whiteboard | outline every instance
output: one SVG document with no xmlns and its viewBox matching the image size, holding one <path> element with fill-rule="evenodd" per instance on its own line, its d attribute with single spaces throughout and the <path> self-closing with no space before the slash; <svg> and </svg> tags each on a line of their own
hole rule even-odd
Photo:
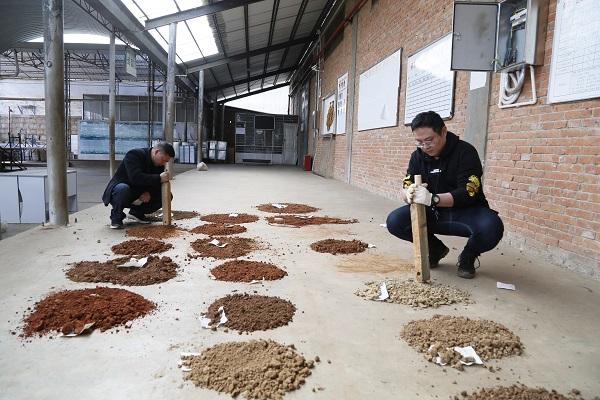
<svg viewBox="0 0 600 400">
<path fill-rule="evenodd" d="M 408 58 L 407 80 L 404 123 L 409 125 L 418 113 L 426 111 L 435 111 L 443 118 L 451 118 L 453 111 L 454 77 L 455 73 L 451 68 L 452 32 L 416 53 Z"/>
<path fill-rule="evenodd" d="M 600 23 L 600 7 L 598 7 L 598 0 L 559 0 L 557 5 L 548 93 L 548 103 L 555 103 L 600 97 L 600 35 L 598 35 L 598 27 Z"/>
<path fill-rule="evenodd" d="M 377 128 L 396 126 L 398 118 L 398 94 L 400 81 L 401 48 L 391 55 L 360 75 L 359 84 L 358 129 L 359 131 Z"/>
</svg>

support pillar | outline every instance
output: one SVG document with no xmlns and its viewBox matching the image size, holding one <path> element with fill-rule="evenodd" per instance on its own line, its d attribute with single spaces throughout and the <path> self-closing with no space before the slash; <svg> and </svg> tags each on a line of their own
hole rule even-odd
<svg viewBox="0 0 600 400">
<path fill-rule="evenodd" d="M 204 71 L 200 70 L 198 77 L 198 94 L 197 117 L 197 162 L 199 167 L 203 160 L 202 148 L 203 136 L 203 122 L 204 124 L 203 115 L 203 109 L 204 101 L 203 103 L 204 95 Z"/>
<path fill-rule="evenodd" d="M 167 70 L 166 97 L 166 119 L 164 124 L 165 130 L 165 141 L 172 144 L 173 143 L 175 124 L 175 79 L 176 57 L 176 41 L 177 23 L 171 23 L 169 26 L 169 42 L 168 53 Z"/>
<path fill-rule="evenodd" d="M 115 144 L 115 136 L 116 90 L 115 45 L 115 36 L 114 32 L 111 32 L 109 50 L 109 114 L 108 118 L 109 132 L 109 171 L 111 178 L 116 171 Z"/>
</svg>

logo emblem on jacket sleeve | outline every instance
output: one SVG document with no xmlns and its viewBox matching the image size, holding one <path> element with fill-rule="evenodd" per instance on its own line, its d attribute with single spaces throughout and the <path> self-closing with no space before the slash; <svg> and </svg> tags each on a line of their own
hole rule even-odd
<svg viewBox="0 0 600 400">
<path fill-rule="evenodd" d="M 481 186 L 480 181 L 478 177 L 474 175 L 471 175 L 468 179 L 467 183 L 466 184 L 466 189 L 470 197 L 472 197 L 476 195 L 479 191 Z"/>
</svg>

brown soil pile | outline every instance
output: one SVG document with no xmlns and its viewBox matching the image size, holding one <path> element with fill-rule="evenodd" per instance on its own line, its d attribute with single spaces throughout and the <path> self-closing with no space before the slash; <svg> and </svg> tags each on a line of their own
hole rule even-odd
<svg viewBox="0 0 600 400">
<path fill-rule="evenodd" d="M 308 205 L 295 203 L 275 203 L 278 204 L 285 205 L 285 208 L 278 208 L 273 206 L 272 203 L 257 205 L 258 210 L 265 212 L 280 214 L 298 214 L 309 213 L 314 212 L 319 210 L 319 209 Z"/>
<path fill-rule="evenodd" d="M 243 294 L 233 294 L 217 300 L 210 305 L 205 316 L 214 322 L 218 322 L 221 314 L 218 310 L 222 305 L 228 321 L 223 326 L 243 332 L 251 332 L 259 330 L 267 330 L 286 325 L 291 322 L 296 309 L 294 305 L 290 302 L 277 297 Z"/>
<path fill-rule="evenodd" d="M 313 217 L 293 215 L 275 215 L 277 216 L 266 217 L 267 221 L 271 224 L 288 225 L 300 227 L 310 225 L 335 224 L 346 224 L 355 223 L 359 221 L 355 219 L 349 220 L 345 220 L 337 218 L 325 216 L 325 217 Z"/>
<path fill-rule="evenodd" d="M 126 235 L 131 236 L 143 238 L 150 238 L 161 239 L 173 237 L 180 235 L 184 231 L 180 228 L 171 225 L 139 225 L 134 227 L 126 229 Z"/>
<path fill-rule="evenodd" d="M 81 331 L 85 324 L 94 323 L 92 329 L 98 329 L 104 331 L 116 326 L 123 325 L 127 322 L 147 314 L 155 309 L 156 305 L 139 295 L 122 289 L 97 287 L 93 289 L 73 290 L 67 290 L 55 293 L 36 303 L 33 312 L 24 319 L 25 324 L 23 336 L 29 337 L 37 334 L 41 336 L 52 331 L 57 331 L 65 334 Z"/>
<path fill-rule="evenodd" d="M 230 216 L 230 214 L 212 214 L 206 215 L 201 217 L 201 220 L 206 222 L 226 224 L 233 224 L 250 223 L 258 221 L 259 217 L 257 216 L 244 213 L 241 213 L 236 216 Z"/>
<path fill-rule="evenodd" d="M 287 275 L 287 272 L 272 264 L 263 262 L 239 260 L 233 260 L 224 263 L 216 267 L 211 270 L 212 275 L 218 280 L 233 282 L 250 282 L 256 280 L 277 280 L 282 278 Z"/>
<path fill-rule="evenodd" d="M 117 266 L 129 261 L 129 257 L 114 259 L 103 263 L 95 261 L 85 261 L 74 263 L 72 268 L 68 270 L 66 274 L 69 279 L 76 282 L 109 283 L 130 286 L 142 286 L 160 283 L 170 280 L 176 276 L 178 266 L 168 257 L 149 256 L 147 264 L 143 267 L 136 267 L 118 268 Z"/>
<path fill-rule="evenodd" d="M 432 319 L 412 321 L 405 325 L 400 336 L 419 352 L 425 353 L 425 358 L 429 361 L 435 362 L 436 357 L 441 357 L 442 363 L 449 364 L 456 369 L 462 369 L 461 355 L 453 350 L 455 346 L 461 347 L 472 346 L 483 361 L 491 359 L 497 359 L 514 355 L 521 355 L 523 351 L 523 346 L 519 338 L 501 324 L 488 320 L 473 320 L 463 317 L 458 317 L 439 315 L 434 315 Z"/>
<path fill-rule="evenodd" d="M 212 238 L 206 239 L 200 239 L 191 243 L 192 248 L 199 253 L 203 257 L 210 257 L 222 259 L 240 257 L 249 254 L 250 252 L 259 248 L 258 244 L 255 240 L 248 238 L 231 237 L 219 241 L 221 244 L 228 243 L 225 247 L 222 248 L 209 243 L 213 240 Z"/>
<path fill-rule="evenodd" d="M 505 387 L 483 388 L 476 392 L 469 394 L 464 390 L 460 396 L 454 396 L 453 400 L 487 400 L 491 399 L 498 400 L 582 400 L 578 390 L 574 389 L 566 396 L 559 393 L 554 390 L 549 391 L 542 388 L 530 388 L 524 385 L 511 385 L 513 386 Z M 594 400 L 600 399 L 598 396 Z"/>
<path fill-rule="evenodd" d="M 220 236 L 237 234 L 242 233 L 247 231 L 247 228 L 241 225 L 220 224 L 216 223 L 211 223 L 202 225 L 196 227 L 191 230 L 192 233 L 198 233 L 207 235 L 212 236 Z"/>
<path fill-rule="evenodd" d="M 203 351 L 200 356 L 191 356 L 183 358 L 183 366 L 191 369 L 186 379 L 192 381 L 198 386 L 230 394 L 234 397 L 241 395 L 249 399 L 268 399 L 281 400 L 286 392 L 295 390 L 305 383 L 305 379 L 309 376 L 314 365 L 312 360 L 306 360 L 296 352 L 294 345 L 286 346 L 270 340 L 254 340 L 247 342 L 230 342 L 216 345 Z"/>
<path fill-rule="evenodd" d="M 368 247 L 368 243 L 363 242 L 358 240 L 346 240 L 326 239 L 311 244 L 310 246 L 314 251 L 322 253 L 329 253 L 334 255 L 339 254 L 361 253 Z"/>
<path fill-rule="evenodd" d="M 162 253 L 172 248 L 172 245 L 155 239 L 133 239 L 118 244 L 111 247 L 112 251 L 116 254 L 135 256 L 139 256 L 143 257 L 151 254 Z"/>
</svg>

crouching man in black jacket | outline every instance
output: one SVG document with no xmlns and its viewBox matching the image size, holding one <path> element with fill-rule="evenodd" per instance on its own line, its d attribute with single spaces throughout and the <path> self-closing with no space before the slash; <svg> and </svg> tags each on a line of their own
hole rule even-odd
<svg viewBox="0 0 600 400">
<path fill-rule="evenodd" d="M 144 215 L 152 213 L 162 208 L 161 183 L 169 181 L 171 177 L 169 173 L 164 171 L 164 167 L 175 155 L 173 147 L 169 144 L 162 142 L 150 148 L 133 149 L 127 152 L 123 160 L 104 191 L 102 198 L 105 206 L 112 205 L 110 229 L 119 229 L 123 227 L 123 221 L 126 216 L 123 210 L 129 208 L 128 218 L 140 223 L 151 223 Z"/>
<path fill-rule="evenodd" d="M 458 259 L 457 276 L 471 280 L 475 275 L 475 261 L 479 255 L 494 248 L 502 238 L 504 229 L 503 224 L 497 213 L 490 209 L 481 185 L 482 165 L 476 150 L 471 144 L 461 140 L 454 134 L 448 131 L 441 117 L 433 111 L 419 113 L 410 124 L 415 137 L 417 149 L 412 153 L 403 187 L 402 197 L 407 204 L 416 203 L 426 205 L 430 265 L 432 269 L 438 266 L 440 260 L 448 254 L 449 250 L 434 234 L 466 237 L 470 238 Z M 387 227 L 390 233 L 404 240 L 412 241 L 410 210 L 408 205 L 395 210 L 387 217 Z M 424 185 L 417 187 L 414 183 L 414 175 L 421 175 Z"/>
</svg>

